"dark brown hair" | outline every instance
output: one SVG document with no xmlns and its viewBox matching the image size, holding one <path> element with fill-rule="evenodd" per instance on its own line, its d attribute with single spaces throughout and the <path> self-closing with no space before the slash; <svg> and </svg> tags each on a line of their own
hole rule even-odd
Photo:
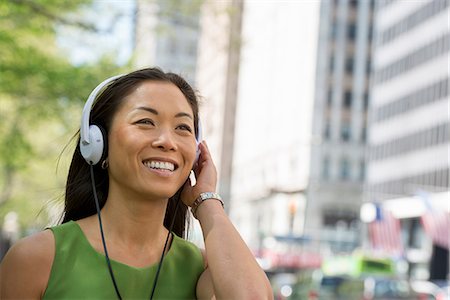
<svg viewBox="0 0 450 300">
<path fill-rule="evenodd" d="M 106 137 L 110 129 L 113 118 L 124 98 L 128 95 L 139 85 L 145 81 L 153 81 L 168 82 L 173 84 L 178 87 L 183 94 L 193 110 L 195 133 L 198 137 L 198 102 L 196 94 L 192 87 L 179 75 L 172 73 L 166 73 L 157 68 L 147 68 L 132 72 L 113 81 L 101 93 L 96 100 L 90 114 L 90 124 L 95 124 L 104 129 Z M 80 137 L 78 131 L 77 136 L 77 145 L 73 155 L 67 179 L 65 195 L 65 205 L 62 220 L 62 224 L 71 220 L 78 220 L 96 214 L 96 210 L 91 181 L 89 165 L 84 159 L 81 154 L 79 144 Z M 173 219 L 174 221 L 173 232 L 181 237 L 185 237 L 186 224 L 189 222 L 187 206 L 180 199 L 182 186 L 169 200 L 164 221 L 164 227 L 169 228 Z M 100 208 L 103 207 L 108 196 L 109 178 L 107 171 L 101 168 L 100 163 L 94 166 L 94 175 Z M 175 216 L 175 210 L 177 202 L 179 206 Z"/>
</svg>

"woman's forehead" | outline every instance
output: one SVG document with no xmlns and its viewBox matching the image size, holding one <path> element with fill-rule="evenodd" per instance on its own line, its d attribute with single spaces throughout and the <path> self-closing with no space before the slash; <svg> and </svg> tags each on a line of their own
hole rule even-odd
<svg viewBox="0 0 450 300">
<path fill-rule="evenodd" d="M 190 104 L 184 95 L 178 87 L 172 83 L 168 82 L 150 81 L 146 81 L 137 86 L 130 94 L 123 99 L 122 107 L 118 110 L 134 110 L 141 107 L 149 107 L 157 111 L 178 113 L 181 112 L 187 113 L 193 116 L 193 110 Z"/>
</svg>

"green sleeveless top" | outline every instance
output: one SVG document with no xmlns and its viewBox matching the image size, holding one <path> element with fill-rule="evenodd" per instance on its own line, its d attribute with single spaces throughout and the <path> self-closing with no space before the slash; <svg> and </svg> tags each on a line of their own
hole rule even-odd
<svg viewBox="0 0 450 300">
<path fill-rule="evenodd" d="M 107 267 L 105 256 L 94 249 L 88 241 L 78 224 L 73 221 L 51 228 L 55 238 L 55 255 L 47 287 L 42 299 L 118 299 Z M 196 299 L 196 286 L 198 279 L 204 268 L 202 255 L 198 247 L 174 234 L 171 246 L 165 257 L 159 276 L 154 299 Z M 158 264 L 142 268 L 134 267 L 112 260 L 111 264 L 120 293 L 123 299 L 149 299 Z"/>
</svg>

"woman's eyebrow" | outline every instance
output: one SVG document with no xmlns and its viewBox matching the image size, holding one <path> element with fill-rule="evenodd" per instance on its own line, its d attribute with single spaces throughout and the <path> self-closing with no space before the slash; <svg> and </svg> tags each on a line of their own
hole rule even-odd
<svg viewBox="0 0 450 300">
<path fill-rule="evenodd" d="M 141 107 L 137 107 L 136 110 L 142 110 L 147 111 L 156 115 L 158 115 L 158 111 L 152 108 L 143 106 L 139 106 Z"/>
<path fill-rule="evenodd" d="M 158 111 L 150 107 L 142 106 L 138 107 L 134 110 L 143 110 L 151 113 L 157 115 L 159 114 Z M 192 118 L 191 114 L 184 112 L 180 112 L 178 113 L 174 116 L 178 118 L 183 117 L 187 117 L 193 120 L 193 116 Z"/>
<path fill-rule="evenodd" d="M 190 114 L 183 112 L 179 112 L 181 113 L 178 113 L 174 116 L 177 117 L 187 117 L 191 119 L 193 119 L 193 118 Z"/>
</svg>

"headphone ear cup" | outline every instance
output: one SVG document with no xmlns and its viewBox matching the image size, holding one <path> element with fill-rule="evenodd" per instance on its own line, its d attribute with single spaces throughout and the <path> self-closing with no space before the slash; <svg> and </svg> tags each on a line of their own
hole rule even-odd
<svg viewBox="0 0 450 300">
<path fill-rule="evenodd" d="M 96 125 L 100 130 L 102 135 L 103 145 L 102 156 L 101 154 L 100 162 L 101 162 L 107 158 L 108 154 L 108 142 L 107 133 L 105 129 L 101 126 L 100 125 Z"/>
<path fill-rule="evenodd" d="M 91 142 L 87 144 L 80 143 L 80 150 L 81 154 L 88 164 L 95 165 L 100 162 L 102 158 L 106 156 L 107 151 L 105 145 L 106 145 L 106 141 L 104 137 L 106 137 L 105 132 L 100 126 L 94 125 L 89 125 L 89 138 Z"/>
</svg>

